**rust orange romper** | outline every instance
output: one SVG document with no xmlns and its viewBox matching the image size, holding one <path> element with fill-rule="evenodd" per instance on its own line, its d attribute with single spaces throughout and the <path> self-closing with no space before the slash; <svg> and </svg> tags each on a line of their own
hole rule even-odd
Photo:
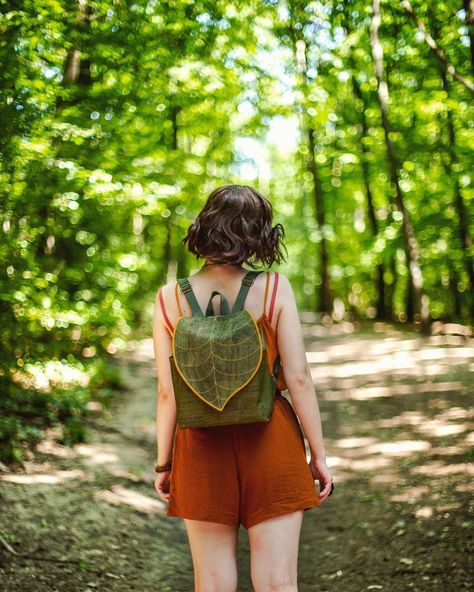
<svg viewBox="0 0 474 592">
<path fill-rule="evenodd" d="M 307 510 L 320 504 L 315 482 L 307 461 L 303 434 L 296 414 L 290 402 L 279 392 L 287 389 L 281 367 L 277 384 L 278 389 L 273 412 L 268 422 L 201 428 L 176 428 L 173 447 L 172 468 L 170 475 L 170 494 L 167 515 L 190 519 L 221 523 L 238 528 L 241 522 L 246 529 L 269 518 L 300 510 Z M 265 313 L 270 274 L 268 271 L 265 294 L 264 312 L 257 322 L 263 331 L 267 347 L 268 366 L 270 370 L 278 353 L 276 335 L 271 324 L 271 319 L 279 275 L 274 272 L 274 283 L 269 315 Z M 174 330 L 163 308 L 164 316 L 171 334 Z M 181 314 L 178 296 L 178 306 Z"/>
</svg>

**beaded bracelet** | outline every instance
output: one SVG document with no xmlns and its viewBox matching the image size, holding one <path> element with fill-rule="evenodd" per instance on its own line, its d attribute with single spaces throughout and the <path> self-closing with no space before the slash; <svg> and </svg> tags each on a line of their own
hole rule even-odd
<svg viewBox="0 0 474 592">
<path fill-rule="evenodd" d="M 154 467 L 154 472 L 157 473 L 168 471 L 171 469 L 172 465 L 172 461 L 170 461 L 167 463 L 162 465 L 156 464 Z"/>
</svg>

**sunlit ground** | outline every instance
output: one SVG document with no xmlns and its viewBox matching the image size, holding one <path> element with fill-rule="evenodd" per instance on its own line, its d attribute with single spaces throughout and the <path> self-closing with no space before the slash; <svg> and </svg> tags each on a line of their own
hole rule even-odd
<svg viewBox="0 0 474 592">
<path fill-rule="evenodd" d="M 347 556 L 340 570 L 329 567 L 341 560 L 338 531 L 354 532 L 354 549 L 365 548 L 358 539 L 359 531 L 368 537 L 367 547 L 380 528 L 371 524 L 378 512 L 389 512 L 390 544 L 395 548 L 408 534 L 406 518 L 397 517 L 407 506 L 412 519 L 439 545 L 450 533 L 448 525 L 442 526 L 439 535 L 434 520 L 449 518 L 466 509 L 466 498 L 474 489 L 472 454 L 473 443 L 474 341 L 470 336 L 437 334 L 428 338 L 379 324 L 355 333 L 351 324 L 313 325 L 303 318 L 307 353 L 321 410 L 329 465 L 333 473 L 337 491 L 328 505 L 309 514 L 303 534 L 302 554 L 311 553 L 310 530 L 315 527 L 328 530 L 327 544 L 337 545 L 335 552 L 327 551 L 327 565 L 317 577 L 328 587 L 315 590 L 338 590 L 343 581 L 346 592 L 360 589 L 350 584 L 359 569 L 362 575 L 366 569 L 364 555 L 352 563 Z M 8 510 L 22 520 L 15 527 L 0 521 L 0 531 L 19 541 L 18 549 L 42 538 L 35 527 L 47 514 L 51 522 L 64 520 L 72 503 L 75 508 L 74 529 L 76 544 L 82 532 L 87 533 L 88 541 L 80 555 L 92 561 L 98 545 L 113 545 L 114 529 L 132 519 L 136 528 L 148 529 L 150 516 L 184 536 L 183 525 L 164 516 L 167 507 L 154 493 L 151 467 L 155 457 L 155 380 L 151 339 L 133 344 L 133 350 L 124 356 L 124 371 L 130 391 L 122 402 L 117 402 L 115 411 L 98 414 L 90 440 L 71 449 L 47 439 L 39 445 L 34 458 L 27 462 L 25 470 L 0 474 L 0 493 Z M 435 573 L 428 560 L 418 566 L 424 573 L 421 587 L 409 585 L 411 590 L 442 590 L 444 568 Z M 172 550 L 165 546 L 165 538 L 152 544 L 161 545 L 161 578 L 176 578 L 176 572 L 167 567 L 176 563 Z M 394 558 L 393 572 L 407 578 L 417 564 L 408 551 Z M 384 572 L 380 565 L 379 581 L 374 575 L 373 589 L 404 590 L 403 586 L 381 584 Z M 104 526 L 96 532 L 97 541 L 90 541 L 90 526 L 96 519 Z M 457 528 L 465 529 L 471 523 L 463 517 Z M 123 557 L 123 570 L 134 570 L 133 566 Z M 311 571 L 305 571 L 307 580 L 307 590 L 311 589 Z"/>
<path fill-rule="evenodd" d="M 427 338 L 416 334 L 404 334 L 391 330 L 391 334 L 353 334 L 339 326 L 331 329 L 306 325 L 307 355 L 321 408 L 329 464 L 337 475 L 338 482 L 354 478 L 359 471 L 374 473 L 371 480 L 388 482 L 399 478 L 393 470 L 397 459 L 423 459 L 420 464 L 415 463 L 410 472 L 434 477 L 456 473 L 474 474 L 474 466 L 466 463 L 453 463 L 451 457 L 464 454 L 473 446 L 474 340 L 461 337 L 440 335 Z M 141 476 L 147 480 L 148 466 L 140 474 L 138 459 L 147 462 L 147 457 L 153 450 L 154 433 L 153 394 L 151 389 L 147 413 L 140 413 L 129 400 L 127 408 L 134 416 L 118 417 L 118 430 L 135 438 L 141 437 L 151 445 L 131 464 L 120 443 L 100 441 L 77 445 L 72 449 L 60 445 L 51 440 L 44 440 L 36 450 L 44 454 L 45 462 L 32 461 L 26 464 L 26 474 L 0 474 L 0 481 L 21 484 L 62 484 L 67 480 L 85 479 L 88 470 L 99 467 L 114 476 L 139 481 Z M 164 505 L 156 500 L 115 490 L 99 496 L 110 503 L 123 503 L 145 512 L 163 512 Z M 80 461 L 82 470 L 43 472 L 48 465 L 47 457 L 72 458 Z M 134 344 L 133 357 L 136 363 L 151 364 L 153 351 L 151 339 Z M 326 424 L 330 413 L 343 413 L 346 418 L 334 435 Z M 151 365 L 140 369 L 142 377 L 154 380 L 154 369 Z M 380 398 L 390 398 L 389 404 L 380 405 Z M 340 410 L 332 409 L 328 402 L 333 402 Z M 445 455 L 447 464 L 438 459 Z M 423 489 L 412 495 L 422 495 Z M 466 484 L 461 490 L 471 489 Z"/>
</svg>

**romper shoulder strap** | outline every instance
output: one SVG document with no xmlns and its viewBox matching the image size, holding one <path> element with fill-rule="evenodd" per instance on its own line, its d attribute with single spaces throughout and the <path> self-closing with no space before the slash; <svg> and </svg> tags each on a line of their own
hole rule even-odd
<svg viewBox="0 0 474 592">
<path fill-rule="evenodd" d="M 268 271 L 266 273 L 266 283 L 264 296 L 263 313 L 265 315 L 266 315 L 266 311 L 267 305 L 266 307 L 267 301 L 268 292 L 269 288 L 269 284 L 271 273 L 272 272 Z"/>
<path fill-rule="evenodd" d="M 245 299 L 251 286 L 254 282 L 258 274 L 262 273 L 262 270 L 249 270 L 246 274 L 242 280 L 242 284 L 233 307 L 231 312 L 237 312 L 242 310 L 244 305 Z"/>
<path fill-rule="evenodd" d="M 179 299 L 179 284 L 180 283 L 176 282 L 175 287 L 175 296 L 178 310 L 180 318 L 182 315 L 183 317 L 183 314 L 181 306 Z"/>
<path fill-rule="evenodd" d="M 163 314 L 164 320 L 172 334 L 174 330 L 172 325 L 168 317 L 165 306 L 162 294 L 162 288 L 160 288 L 158 295 L 161 309 Z"/>
<path fill-rule="evenodd" d="M 269 322 L 271 323 L 274 308 L 275 300 L 276 295 L 278 286 L 279 276 L 278 272 L 274 272 L 274 282 L 271 299 L 270 303 L 270 307 L 268 317 Z"/>
</svg>

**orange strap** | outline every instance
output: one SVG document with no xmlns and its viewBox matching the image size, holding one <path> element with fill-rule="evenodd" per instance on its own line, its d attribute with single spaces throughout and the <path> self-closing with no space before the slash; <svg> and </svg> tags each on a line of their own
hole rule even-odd
<svg viewBox="0 0 474 592">
<path fill-rule="evenodd" d="M 167 315 L 163 299 L 162 292 L 162 288 L 160 288 L 159 293 L 159 300 L 163 315 L 165 321 L 168 326 L 169 330 L 173 333 L 173 327 Z"/>
<path fill-rule="evenodd" d="M 181 307 L 179 300 L 179 284 L 180 283 L 176 282 L 175 289 L 175 293 L 177 305 L 180 317 L 183 316 L 182 310 Z"/>
<path fill-rule="evenodd" d="M 267 313 L 266 312 L 266 306 L 268 291 L 269 286 L 270 272 L 267 272 L 266 277 L 266 283 L 264 299 L 263 314 Z"/>
<path fill-rule="evenodd" d="M 278 284 L 279 279 L 279 275 L 276 271 L 274 274 L 274 283 L 271 300 L 269 313 L 268 318 L 271 324 L 275 300 Z"/>
</svg>

